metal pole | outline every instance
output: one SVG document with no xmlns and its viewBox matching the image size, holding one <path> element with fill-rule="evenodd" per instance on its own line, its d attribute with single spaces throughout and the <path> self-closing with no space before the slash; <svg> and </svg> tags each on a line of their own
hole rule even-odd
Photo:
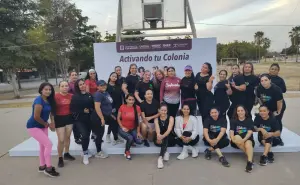
<svg viewBox="0 0 300 185">
<path fill-rule="evenodd" d="M 121 7 L 121 1 L 123 0 L 119 0 L 118 5 L 118 10 L 117 25 L 116 38 L 116 42 L 121 42 L 121 36 L 122 22 L 122 18 L 121 9 L 122 5 Z"/>
<path fill-rule="evenodd" d="M 286 49 L 287 43 L 285 43 L 285 64 L 286 62 L 286 56 L 287 58 Z"/>
<path fill-rule="evenodd" d="M 189 0 L 186 0 L 186 5 L 187 13 L 189 20 L 191 28 L 193 34 L 193 38 L 197 38 L 197 34 L 195 25 L 191 9 L 190 5 Z"/>
</svg>

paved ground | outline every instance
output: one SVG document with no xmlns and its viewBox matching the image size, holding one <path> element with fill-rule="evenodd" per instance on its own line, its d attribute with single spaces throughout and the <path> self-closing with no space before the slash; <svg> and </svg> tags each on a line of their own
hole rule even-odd
<svg viewBox="0 0 300 185">
<path fill-rule="evenodd" d="M 263 167 L 256 165 L 252 174 L 248 174 L 243 171 L 245 167 L 245 156 L 241 154 L 228 154 L 227 158 L 231 162 L 232 166 L 228 169 L 220 166 L 215 157 L 212 161 L 206 161 L 203 157 L 202 153 L 198 159 L 189 159 L 182 161 L 177 161 L 174 154 L 171 156 L 171 160 L 163 170 L 156 170 L 156 155 L 143 155 L 133 156 L 135 160 L 127 161 L 120 155 L 111 156 L 107 159 L 103 160 L 92 159 L 90 165 L 84 166 L 81 162 L 80 156 L 75 162 L 67 163 L 64 169 L 59 169 L 62 176 L 56 179 L 51 179 L 37 173 L 38 159 L 35 157 L 19 157 L 15 158 L 5 155 L 10 148 L 28 138 L 25 128 L 25 124 L 31 112 L 31 108 L 19 108 L 17 109 L 0 109 L 1 126 L 0 133 L 0 173 L 0 185 L 41 185 L 52 185 L 53 183 L 79 185 L 86 184 L 117 185 L 121 184 L 140 185 L 161 185 L 170 184 L 174 185 L 191 184 L 234 185 L 258 185 L 262 184 L 283 185 L 298 185 L 300 180 L 299 172 L 300 168 L 299 161 L 300 153 L 284 153 L 276 154 L 276 163 Z M 300 135 L 300 125 L 296 115 L 299 114 L 300 104 L 300 99 L 287 99 L 288 109 L 284 117 L 284 125 Z M 56 157 L 53 157 L 53 164 L 57 163 Z M 258 161 L 258 154 L 254 160 Z"/>
</svg>

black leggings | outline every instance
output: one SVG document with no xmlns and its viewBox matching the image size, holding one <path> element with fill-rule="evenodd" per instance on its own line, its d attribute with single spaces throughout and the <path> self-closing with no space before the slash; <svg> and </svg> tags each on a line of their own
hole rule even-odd
<svg viewBox="0 0 300 185">
<path fill-rule="evenodd" d="M 80 139 L 81 137 L 81 135 L 79 129 L 78 129 L 76 124 L 73 124 L 73 133 L 74 139 L 75 141 Z M 74 122 L 76 122 L 75 120 Z"/>
<path fill-rule="evenodd" d="M 197 135 L 197 136 L 193 141 L 192 139 L 189 143 L 185 143 L 179 138 L 177 138 L 177 144 L 181 147 L 185 146 L 183 145 L 188 146 L 195 146 L 199 141 L 199 135 Z M 187 131 L 184 131 L 182 135 L 182 136 L 189 137 L 193 134 L 192 133 Z"/>
<path fill-rule="evenodd" d="M 166 103 L 168 110 L 168 114 L 173 117 L 175 118 L 179 109 L 179 105 L 181 104 L 177 103 L 179 104 L 172 104 Z"/>
<path fill-rule="evenodd" d="M 244 105 L 248 112 L 249 116 L 253 117 L 252 116 L 251 111 L 252 111 L 255 101 L 255 97 L 247 97 L 247 98 Z"/>
<path fill-rule="evenodd" d="M 91 127 L 92 131 L 95 135 L 94 141 L 95 141 L 97 152 L 100 152 L 102 149 L 101 148 L 103 140 L 102 139 L 104 134 L 105 128 L 106 127 L 102 126 L 101 121 L 99 117 L 96 112 L 93 112 L 91 116 L 91 121 L 92 119 L 91 124 L 92 122 Z"/>
<path fill-rule="evenodd" d="M 263 137 L 262 133 L 260 132 L 258 132 L 258 142 L 259 140 L 260 144 L 264 144 L 262 143 L 263 139 L 265 142 L 265 143 L 269 143 L 270 144 L 274 147 L 279 145 L 281 142 L 281 140 L 277 137 L 271 137 L 267 139 L 264 140 Z"/>
<path fill-rule="evenodd" d="M 213 148 L 214 149 L 222 149 L 228 146 L 229 144 L 229 138 L 228 140 L 227 136 L 223 136 L 215 146 L 211 146 L 209 142 L 204 138 L 206 137 L 203 137 L 203 141 L 206 146 L 209 146 Z M 208 134 L 210 139 L 216 139 L 217 137 L 217 135 L 214 135 L 210 133 Z"/>
<path fill-rule="evenodd" d="M 112 116 L 108 116 L 104 115 L 105 124 L 110 126 L 108 128 L 108 133 L 106 134 L 110 134 L 112 130 L 112 132 L 114 137 L 114 140 L 118 140 L 118 130 L 119 126 L 116 120 L 113 119 Z"/>
<path fill-rule="evenodd" d="M 82 151 L 85 152 L 88 150 L 88 146 L 89 146 L 91 130 L 92 130 L 91 127 L 92 124 L 90 120 L 82 121 L 82 120 L 80 121 L 76 121 L 74 125 L 75 126 L 76 124 L 76 127 L 81 136 L 82 144 L 81 143 L 82 149 Z"/>
<path fill-rule="evenodd" d="M 176 141 L 173 135 L 171 133 L 166 137 L 164 138 L 161 144 L 158 144 L 157 141 L 157 135 L 154 135 L 154 143 L 156 146 L 161 148 L 160 153 L 160 155 L 158 155 L 163 157 L 166 152 L 168 147 L 174 147 L 176 145 Z"/>
<path fill-rule="evenodd" d="M 202 122 L 203 124 L 206 119 L 207 118 L 210 116 L 210 110 L 213 106 L 213 99 L 212 99 L 209 97 L 207 97 L 207 99 L 202 98 L 199 100 L 198 98 L 197 103 L 199 109 L 200 115 L 201 113 Z"/>
</svg>

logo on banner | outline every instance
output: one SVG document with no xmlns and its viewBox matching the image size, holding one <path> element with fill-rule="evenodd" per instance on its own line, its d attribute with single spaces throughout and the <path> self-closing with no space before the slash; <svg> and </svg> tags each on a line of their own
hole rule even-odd
<svg viewBox="0 0 300 185">
<path fill-rule="evenodd" d="M 123 51 L 124 49 L 124 45 L 120 45 L 120 50 Z"/>
</svg>

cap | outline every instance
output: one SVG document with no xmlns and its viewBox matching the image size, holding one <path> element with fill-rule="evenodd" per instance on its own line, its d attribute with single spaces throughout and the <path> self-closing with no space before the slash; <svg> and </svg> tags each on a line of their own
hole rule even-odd
<svg viewBox="0 0 300 185">
<path fill-rule="evenodd" d="M 98 85 L 96 86 L 103 86 L 107 84 L 104 80 L 100 80 L 99 81 L 98 80 L 96 84 Z"/>
<path fill-rule="evenodd" d="M 91 69 L 90 68 L 89 73 L 93 73 L 96 72 L 95 69 Z"/>
<path fill-rule="evenodd" d="M 192 71 L 193 70 L 192 67 L 193 66 L 187 65 L 184 69 L 184 71 Z"/>
</svg>

